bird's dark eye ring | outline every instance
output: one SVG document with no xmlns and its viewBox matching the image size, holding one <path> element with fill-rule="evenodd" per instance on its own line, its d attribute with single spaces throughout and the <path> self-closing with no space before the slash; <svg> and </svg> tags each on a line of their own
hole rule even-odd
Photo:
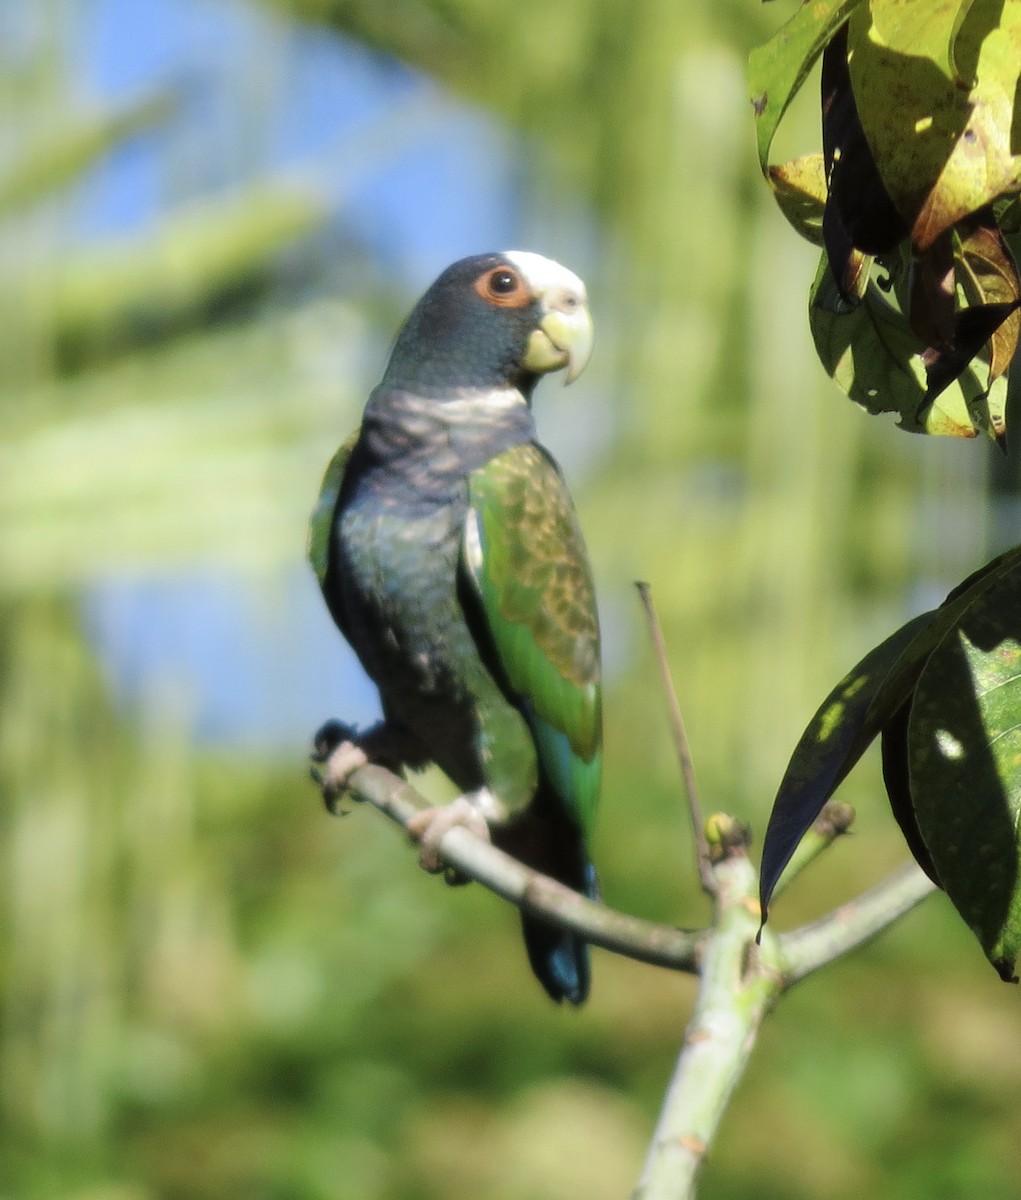
<svg viewBox="0 0 1021 1200">
<path fill-rule="evenodd" d="M 489 289 L 494 295 L 505 296 L 512 294 L 519 285 L 519 280 L 514 272 L 506 268 L 501 268 L 492 272 L 489 279 Z"/>
</svg>

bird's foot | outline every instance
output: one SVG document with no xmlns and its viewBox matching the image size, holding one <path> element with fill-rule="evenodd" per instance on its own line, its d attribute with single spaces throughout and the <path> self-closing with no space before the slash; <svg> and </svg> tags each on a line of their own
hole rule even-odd
<svg viewBox="0 0 1021 1200">
<path fill-rule="evenodd" d="M 369 761 L 369 757 L 352 728 L 332 719 L 326 723 L 314 734 L 310 771 L 312 778 L 319 785 L 327 810 L 335 815 L 343 815 L 340 800 L 346 789 L 347 781 L 354 772 Z"/>
<path fill-rule="evenodd" d="M 355 740 L 356 734 L 354 728 L 339 721 L 332 719 L 323 724 L 315 733 L 312 740 L 312 748 L 310 752 L 310 760 L 315 764 L 323 764 L 329 759 L 334 750 L 340 746 L 343 742 Z"/>
<path fill-rule="evenodd" d="M 485 788 L 478 792 L 460 796 L 450 803 L 425 809 L 413 816 L 407 823 L 408 832 L 419 843 L 419 862 L 422 868 L 432 874 L 449 870 L 440 853 L 439 844 L 445 834 L 451 829 L 458 826 L 465 827 L 482 840 L 491 841 L 489 827 L 483 809 L 486 800 L 492 803 L 490 795 Z"/>
<path fill-rule="evenodd" d="M 417 769 L 425 765 L 428 760 L 420 744 L 404 726 L 384 720 L 359 733 L 353 727 L 336 720 L 330 720 L 320 727 L 313 739 L 311 776 L 320 787 L 328 810 L 335 815 L 343 815 L 338 803 L 346 790 L 349 778 L 358 768 L 370 762 L 398 774 L 405 768 Z"/>
</svg>

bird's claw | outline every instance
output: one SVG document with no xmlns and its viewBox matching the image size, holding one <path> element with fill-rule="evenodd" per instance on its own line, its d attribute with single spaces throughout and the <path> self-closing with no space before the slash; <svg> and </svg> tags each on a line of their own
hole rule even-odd
<svg viewBox="0 0 1021 1200">
<path fill-rule="evenodd" d="M 430 873 L 439 873 L 449 869 L 440 854 L 439 844 L 445 834 L 452 828 L 459 826 L 465 827 L 482 840 L 491 841 L 489 827 L 484 816 L 468 796 L 462 795 L 450 803 L 422 810 L 409 819 L 406 826 L 409 833 L 419 844 L 419 862 L 421 867 Z"/>
<path fill-rule="evenodd" d="M 344 815 L 338 803 L 345 792 L 348 779 L 360 767 L 366 764 L 368 757 L 355 738 L 354 730 L 338 721 L 329 721 L 318 730 L 313 739 L 310 774 L 321 790 L 324 802 L 329 812 L 335 815 Z"/>
<path fill-rule="evenodd" d="M 356 737 L 355 728 L 337 720 L 332 719 L 325 722 L 316 732 L 313 737 L 310 758 L 314 763 L 325 763 L 330 757 L 333 751 L 344 741 L 354 741 Z"/>
</svg>

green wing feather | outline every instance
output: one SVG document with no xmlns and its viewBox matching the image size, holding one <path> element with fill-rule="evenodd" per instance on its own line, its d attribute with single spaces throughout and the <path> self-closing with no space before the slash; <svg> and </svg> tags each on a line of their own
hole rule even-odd
<svg viewBox="0 0 1021 1200">
<path fill-rule="evenodd" d="M 327 467 L 318 496 L 310 517 L 307 548 L 307 556 L 322 588 L 324 585 L 328 566 L 330 538 L 334 515 L 348 462 L 358 438 L 359 431 L 355 430 L 339 447 Z"/>
<path fill-rule="evenodd" d="M 540 763 L 558 797 L 587 832 L 594 816 L 600 782 L 602 741 L 599 634 L 593 580 L 573 505 L 557 466 L 537 445 L 525 443 L 503 453 L 469 476 L 469 504 L 464 560 L 476 587 L 501 666 L 512 691 L 517 695 L 536 742 Z"/>
</svg>

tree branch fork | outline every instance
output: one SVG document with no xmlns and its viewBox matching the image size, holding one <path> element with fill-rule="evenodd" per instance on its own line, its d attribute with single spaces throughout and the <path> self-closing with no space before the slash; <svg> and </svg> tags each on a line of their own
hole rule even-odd
<svg viewBox="0 0 1021 1200">
<path fill-rule="evenodd" d="M 511 903 L 608 950 L 643 962 L 697 975 L 699 983 L 694 1009 L 632 1200 L 694 1200 L 702 1169 L 728 1103 L 743 1073 L 763 1019 L 784 992 L 805 977 L 879 933 L 930 894 L 934 886 L 912 862 L 820 919 L 788 933 L 762 927 L 757 873 L 747 853 L 751 837 L 746 826 L 728 814 L 715 814 L 706 821 L 697 849 L 702 882 L 715 908 L 710 926 L 699 930 L 682 929 L 632 916 L 592 900 L 531 869 L 463 825 L 450 825 L 430 849 L 459 877 L 473 879 Z M 365 762 L 343 776 L 342 794 L 380 810 L 409 833 L 420 825 L 414 818 L 431 806 L 412 784 L 379 765 Z M 830 805 L 803 840 L 773 895 L 846 832 L 854 813 L 846 806 Z M 329 809 L 335 812 L 338 788 L 326 762 L 312 770 Z M 698 811 L 689 791 L 689 812 Z"/>
<path fill-rule="evenodd" d="M 607 950 L 646 963 L 698 975 L 708 939 L 719 929 L 727 908 L 740 907 L 749 919 L 749 941 L 753 943 L 760 923 L 756 872 L 748 865 L 741 873 L 741 885 L 735 888 L 728 862 L 747 860 L 748 834 L 739 821 L 725 814 L 715 814 L 706 822 L 716 911 L 711 926 L 701 929 L 685 929 L 636 917 L 593 900 L 528 867 L 462 826 L 453 826 L 440 837 L 436 850 L 445 864 L 460 875 L 477 882 L 514 905 Z M 766 927 L 754 959 L 774 978 L 778 994 L 879 933 L 928 896 L 935 888 L 914 864 L 907 864 L 867 891 L 808 925 L 778 935 Z M 375 807 L 407 831 L 411 820 L 431 806 L 412 784 L 380 766 L 368 762 L 348 775 L 343 790 L 352 800 Z M 827 806 L 782 880 L 778 892 L 846 830 L 850 822 L 846 806 Z M 329 785 L 318 771 L 312 772 L 327 797 Z"/>
<path fill-rule="evenodd" d="M 590 899 L 524 865 L 469 828 L 452 823 L 426 845 L 430 869 L 434 860 L 461 878 L 473 879 L 514 905 L 613 953 L 700 977 L 695 1005 L 633 1200 L 694 1200 L 702 1167 L 756 1041 L 761 1022 L 782 994 L 797 982 L 866 941 L 903 916 L 935 889 L 913 862 L 816 921 L 786 933 L 764 928 L 758 896 L 758 874 L 748 855 L 751 831 L 735 817 L 719 812 L 704 820 L 690 749 L 667 664 L 666 650 L 647 584 L 639 586 L 668 703 L 668 715 L 681 769 L 700 883 L 714 906 L 710 926 L 698 930 L 684 929 L 635 917 Z M 376 807 L 415 839 L 425 829 L 420 815 L 432 806 L 410 783 L 369 759 L 362 738 L 328 747 L 331 739 L 317 739 L 314 774 L 329 810 L 336 812 L 339 795 Z M 774 897 L 848 829 L 855 815 L 851 807 L 831 802 L 800 843 L 773 892 Z"/>
</svg>

